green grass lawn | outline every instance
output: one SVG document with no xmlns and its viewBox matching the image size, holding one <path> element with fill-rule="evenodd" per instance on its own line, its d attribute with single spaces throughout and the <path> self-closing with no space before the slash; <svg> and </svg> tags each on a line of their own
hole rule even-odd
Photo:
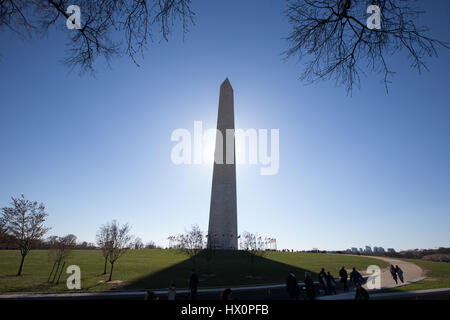
<svg viewBox="0 0 450 320">
<path fill-rule="evenodd" d="M 413 259 L 401 259 L 407 261 L 414 263 L 420 267 L 425 270 L 427 278 L 423 280 L 416 283 L 412 284 L 391 289 L 390 291 L 409 291 L 430 289 L 445 288 L 450 288 L 450 263 L 440 262 L 433 262 L 421 260 Z"/>
<path fill-rule="evenodd" d="M 209 267 L 204 257 L 200 256 L 195 259 L 201 287 L 237 286 L 242 285 L 275 283 L 283 283 L 289 271 L 294 271 L 299 280 L 303 280 L 305 271 L 311 271 L 314 278 L 323 266 L 336 277 L 341 266 L 345 265 L 349 270 L 353 266 L 364 272 L 368 265 L 374 264 L 384 267 L 388 266 L 384 262 L 366 257 L 360 257 L 341 255 L 279 252 L 270 252 L 264 257 L 255 257 L 253 268 L 248 253 L 240 251 L 218 251 L 212 260 Z M 184 288 L 188 286 L 188 279 L 194 263 L 186 256 L 175 250 L 143 249 L 129 251 L 119 259 L 114 268 L 113 283 L 106 283 L 107 275 L 102 275 L 103 267 L 103 256 L 99 250 L 74 250 L 68 260 L 66 266 L 73 264 L 78 265 L 81 270 L 81 281 L 82 291 L 96 291 L 148 289 L 167 288 L 170 282 L 174 281 L 177 288 Z M 22 277 L 16 275 L 20 260 L 20 255 L 18 251 L 0 250 L 0 293 L 27 292 L 68 292 L 66 285 L 67 274 L 63 273 L 59 285 L 53 285 L 46 283 L 52 265 L 48 259 L 48 250 L 32 250 L 26 258 Z"/>
</svg>

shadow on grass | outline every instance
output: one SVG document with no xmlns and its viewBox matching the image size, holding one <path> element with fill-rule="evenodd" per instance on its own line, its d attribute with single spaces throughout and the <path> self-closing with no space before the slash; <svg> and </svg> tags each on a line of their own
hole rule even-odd
<svg viewBox="0 0 450 320">
<path fill-rule="evenodd" d="M 230 287 L 267 284 L 274 284 L 285 283 L 287 275 L 290 271 L 294 272 L 299 282 L 303 282 L 306 271 L 310 272 L 313 278 L 317 279 L 317 273 L 307 270 L 254 255 L 252 265 L 251 260 L 251 254 L 244 251 L 221 251 L 216 252 L 208 265 L 206 253 L 204 251 L 195 257 L 195 265 L 193 257 L 157 272 L 147 274 L 123 286 L 122 289 L 129 290 L 158 289 L 167 289 L 173 280 L 177 289 L 188 288 L 189 284 L 189 278 L 194 265 L 199 279 L 199 288 Z"/>
</svg>

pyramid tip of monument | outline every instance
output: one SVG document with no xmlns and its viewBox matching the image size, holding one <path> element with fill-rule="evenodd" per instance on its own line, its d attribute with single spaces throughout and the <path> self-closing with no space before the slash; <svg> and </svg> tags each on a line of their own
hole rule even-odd
<svg viewBox="0 0 450 320">
<path fill-rule="evenodd" d="M 231 83 L 230 82 L 227 76 L 226 78 L 221 85 L 221 87 L 222 87 L 226 86 L 231 88 L 232 89 Z"/>
</svg>

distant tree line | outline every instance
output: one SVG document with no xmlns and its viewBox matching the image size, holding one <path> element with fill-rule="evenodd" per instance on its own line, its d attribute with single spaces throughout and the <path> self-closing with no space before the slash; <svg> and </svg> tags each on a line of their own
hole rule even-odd
<svg viewBox="0 0 450 320">
<path fill-rule="evenodd" d="M 408 250 L 392 253 L 388 252 L 382 255 L 386 256 L 398 258 L 415 259 L 420 259 L 432 261 L 450 262 L 450 248 L 441 247 L 436 249 L 422 249 Z"/>
<path fill-rule="evenodd" d="M 407 250 L 396 252 L 363 252 L 351 253 L 356 255 L 373 256 L 380 256 L 396 258 L 411 259 L 419 259 L 431 261 L 444 262 L 450 262 L 450 248 L 441 247 L 436 249 L 421 249 Z M 323 253 L 348 254 L 348 252 L 344 251 L 332 251 L 334 252 L 320 251 Z"/>
</svg>

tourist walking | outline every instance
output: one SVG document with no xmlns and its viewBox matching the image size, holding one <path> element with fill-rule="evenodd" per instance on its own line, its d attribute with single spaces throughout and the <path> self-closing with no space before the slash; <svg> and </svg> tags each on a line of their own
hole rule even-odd
<svg viewBox="0 0 450 320">
<path fill-rule="evenodd" d="M 145 295 L 144 300 L 150 301 L 154 301 L 158 300 L 158 298 L 155 293 L 151 290 L 147 290 Z"/>
<path fill-rule="evenodd" d="M 325 294 L 328 295 L 328 290 L 326 280 L 326 274 L 324 268 L 322 268 L 318 276 L 319 278 L 319 282 L 324 291 Z"/>
<path fill-rule="evenodd" d="M 337 294 L 336 289 L 336 283 L 334 277 L 328 271 L 326 280 L 327 282 L 327 287 L 329 291 L 329 295 L 330 294 L 332 293 L 336 295 Z"/>
<path fill-rule="evenodd" d="M 299 298 L 299 289 L 296 277 L 292 271 L 290 271 L 286 281 L 286 288 L 290 297 L 291 300 L 298 300 Z"/>
<path fill-rule="evenodd" d="M 175 300 L 176 294 L 176 290 L 174 282 L 171 282 L 170 286 L 168 290 L 168 300 Z"/>
<path fill-rule="evenodd" d="M 221 300 L 231 300 L 231 298 L 232 290 L 229 288 L 225 289 L 221 294 Z"/>
<path fill-rule="evenodd" d="M 348 284 L 347 286 L 348 275 L 347 271 L 346 271 L 344 266 L 343 265 L 339 272 L 340 279 L 340 283 L 344 286 L 343 287 L 344 292 L 348 291 Z"/>
<path fill-rule="evenodd" d="M 191 274 L 189 283 L 190 295 L 191 300 L 196 300 L 197 295 L 198 283 L 198 277 L 194 269 L 193 269 Z"/>
<path fill-rule="evenodd" d="M 398 277 L 403 284 L 404 282 L 403 271 L 397 264 L 395 267 L 397 275 L 398 275 Z"/>
<path fill-rule="evenodd" d="M 361 275 L 353 266 L 352 271 L 350 274 L 350 280 L 353 284 L 356 288 L 357 286 L 357 285 L 362 283 L 363 279 L 362 275 Z"/>
<path fill-rule="evenodd" d="M 357 301 L 369 300 L 369 295 L 367 291 L 362 286 L 360 282 L 356 283 L 355 298 L 356 302 Z"/>
<path fill-rule="evenodd" d="M 390 267 L 390 272 L 392 277 L 396 284 L 398 284 L 397 273 L 396 269 L 392 264 Z"/>
<path fill-rule="evenodd" d="M 310 300 L 314 300 L 315 298 L 314 282 L 309 272 L 305 272 L 305 279 L 304 281 L 305 285 L 305 289 L 307 296 Z"/>
</svg>

